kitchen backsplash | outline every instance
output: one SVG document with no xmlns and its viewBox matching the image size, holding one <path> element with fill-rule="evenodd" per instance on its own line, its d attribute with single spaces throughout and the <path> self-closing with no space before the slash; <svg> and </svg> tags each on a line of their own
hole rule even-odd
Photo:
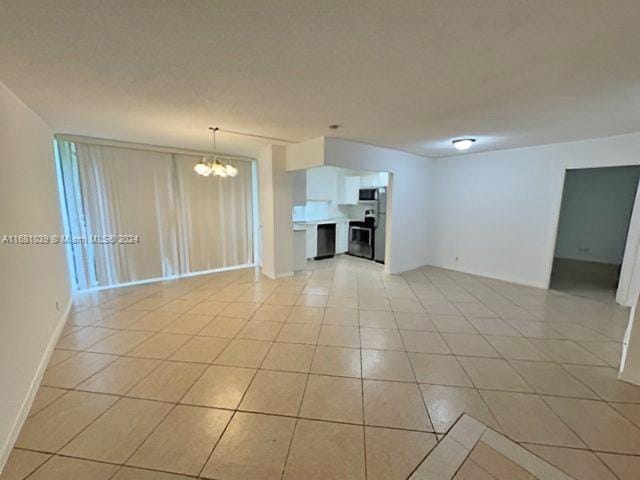
<svg viewBox="0 0 640 480">
<path fill-rule="evenodd" d="M 364 217 L 364 208 L 359 205 L 347 206 L 340 206 L 332 205 L 331 202 L 319 201 L 308 201 L 306 205 L 294 206 L 292 214 L 293 216 L 293 222 L 316 221 L 325 220 L 331 218 L 337 218 L 360 219 Z"/>
</svg>

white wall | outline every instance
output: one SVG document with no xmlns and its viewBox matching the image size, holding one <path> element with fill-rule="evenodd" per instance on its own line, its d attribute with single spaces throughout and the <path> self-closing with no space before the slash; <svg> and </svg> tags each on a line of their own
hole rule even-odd
<svg viewBox="0 0 640 480">
<path fill-rule="evenodd" d="M 356 170 L 384 171 L 392 174 L 389 189 L 387 209 L 386 269 L 391 273 L 398 273 L 425 265 L 428 261 L 431 246 L 429 241 L 431 225 L 431 182 L 433 160 L 426 158 L 395 150 L 368 145 L 350 141 L 332 138 L 325 138 L 325 164 Z"/>
<path fill-rule="evenodd" d="M 275 275 L 275 241 L 274 198 L 273 175 L 272 146 L 270 145 L 260 151 L 258 157 L 258 177 L 260 226 L 261 242 L 260 241 L 261 250 L 260 254 L 262 270 L 265 274 L 273 278 Z"/>
<path fill-rule="evenodd" d="M 325 154 L 324 149 L 325 145 L 324 141 L 324 137 L 319 137 L 302 142 L 293 144 L 286 145 L 286 166 L 287 170 L 296 170 L 322 166 L 324 163 Z"/>
<path fill-rule="evenodd" d="M 428 243 L 434 247 L 429 250 L 428 262 L 434 265 L 545 288 L 548 284 L 555 242 L 565 169 L 640 164 L 640 133 L 620 136 L 536 147 L 463 155 L 434 160 L 434 180 L 432 201 L 435 205 Z"/>
<path fill-rule="evenodd" d="M 286 171 L 286 151 L 284 146 L 270 145 L 263 149 L 258 157 L 259 190 L 260 204 L 260 221 L 262 236 L 262 272 L 271 278 L 276 278 L 293 274 L 293 237 L 292 214 L 293 202 L 291 174 Z"/>
<path fill-rule="evenodd" d="M 613 264 L 622 264 L 628 229 L 640 176 L 640 167 L 616 167 L 612 168 L 581 169 L 567 171 L 562 198 L 562 204 L 555 253 L 555 257 Z"/>
<path fill-rule="evenodd" d="M 70 302 L 70 291 L 64 247 L 60 245 L 13 245 L 0 242 L 0 304 L 2 308 L 2 318 L 0 322 L 0 471 L 27 413 L 50 354 L 59 334 L 65 314 Z M 0 206 L 0 236 L 15 234 L 61 234 L 62 230 L 52 145 L 52 130 L 0 82 Z"/>
</svg>

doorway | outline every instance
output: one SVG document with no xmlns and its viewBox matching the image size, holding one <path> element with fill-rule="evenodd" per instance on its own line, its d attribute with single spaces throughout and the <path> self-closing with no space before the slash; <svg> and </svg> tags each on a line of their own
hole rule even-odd
<svg viewBox="0 0 640 480">
<path fill-rule="evenodd" d="M 370 260 L 385 265 L 388 248 L 387 235 L 387 207 L 391 177 L 390 173 L 379 171 L 363 171 L 325 165 L 291 173 L 293 206 L 292 219 L 294 234 L 294 271 L 305 269 L 309 260 L 322 260 L 343 254 Z M 327 244 L 329 236 L 334 241 Z M 329 244 L 330 249 L 323 248 Z"/>
<path fill-rule="evenodd" d="M 636 195 L 640 178 L 640 166 L 625 166 L 566 170 L 550 284 L 550 288 L 567 293 L 610 303 L 615 302 Z"/>
</svg>

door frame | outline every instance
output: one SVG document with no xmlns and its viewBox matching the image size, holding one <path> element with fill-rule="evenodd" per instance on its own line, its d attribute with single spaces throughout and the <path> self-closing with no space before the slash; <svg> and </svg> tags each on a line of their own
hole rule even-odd
<svg viewBox="0 0 640 480">
<path fill-rule="evenodd" d="M 550 290 L 551 278 L 553 271 L 553 267 L 560 223 L 560 219 L 562 207 L 562 203 L 564 192 L 567 171 L 571 168 L 563 168 L 560 182 L 560 190 L 558 198 L 558 206 L 556 210 L 555 225 L 555 229 L 553 233 L 553 239 L 551 243 L 549 259 L 547 267 L 547 274 L 546 289 Z"/>
<path fill-rule="evenodd" d="M 626 240 L 618 286 L 616 293 L 616 302 L 621 305 L 627 307 L 633 306 L 640 291 L 640 180 L 636 192 Z M 605 166 L 564 168 L 562 172 L 561 186 L 556 217 L 556 225 L 551 248 L 550 260 L 548 266 L 548 272 L 547 289 L 550 289 L 551 278 L 553 271 L 553 265 L 559 230 L 563 199 L 566 181 L 567 171 L 592 169 L 626 167 L 639 165 L 607 165 Z"/>
<path fill-rule="evenodd" d="M 616 302 L 621 305 L 629 307 L 633 305 L 640 291 L 640 180 L 636 191 L 632 213 L 629 224 L 618 287 L 616 294 Z"/>
</svg>

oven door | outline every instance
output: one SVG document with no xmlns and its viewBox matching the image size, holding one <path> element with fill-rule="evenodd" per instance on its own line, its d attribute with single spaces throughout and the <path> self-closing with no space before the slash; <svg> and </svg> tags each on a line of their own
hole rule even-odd
<svg viewBox="0 0 640 480">
<path fill-rule="evenodd" d="M 350 226 L 349 231 L 348 253 L 355 256 L 371 259 L 373 258 L 373 229 L 368 227 Z"/>
</svg>

